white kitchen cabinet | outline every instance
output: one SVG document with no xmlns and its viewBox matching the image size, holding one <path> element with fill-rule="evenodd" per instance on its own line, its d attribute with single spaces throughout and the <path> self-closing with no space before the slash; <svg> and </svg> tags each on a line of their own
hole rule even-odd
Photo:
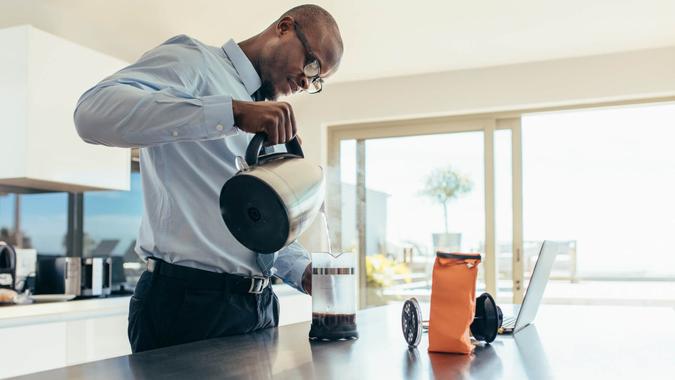
<svg viewBox="0 0 675 380">
<path fill-rule="evenodd" d="M 0 365 L 0 379 L 11 376 L 15 376 L 124 355 L 131 353 L 127 336 L 129 296 L 112 298 L 2 307 L 0 315 L 0 363 L 13 363 L 9 365 Z M 311 319 L 312 307 L 311 297 L 301 293 L 284 284 L 272 285 L 280 303 L 280 326 L 302 322 L 307 322 Z"/>
<path fill-rule="evenodd" d="M 13 186 L 19 191 L 51 191 L 130 190 L 130 150 L 87 144 L 80 139 L 74 126 L 73 115 L 77 100 L 88 89 L 105 77 L 125 66 L 125 62 L 42 31 L 28 25 L 23 25 L 0 30 L 0 122 L 0 190 L 11 191 Z"/>
</svg>

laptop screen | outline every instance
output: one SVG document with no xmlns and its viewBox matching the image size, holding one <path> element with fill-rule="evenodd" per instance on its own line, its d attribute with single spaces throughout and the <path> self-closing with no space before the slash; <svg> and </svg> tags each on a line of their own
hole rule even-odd
<svg viewBox="0 0 675 380">
<path fill-rule="evenodd" d="M 518 313 L 515 328 L 517 330 L 531 323 L 535 317 L 549 278 L 556 255 L 558 250 L 556 242 L 548 241 L 544 241 L 542 245 L 528 286 L 522 304 Z"/>
</svg>

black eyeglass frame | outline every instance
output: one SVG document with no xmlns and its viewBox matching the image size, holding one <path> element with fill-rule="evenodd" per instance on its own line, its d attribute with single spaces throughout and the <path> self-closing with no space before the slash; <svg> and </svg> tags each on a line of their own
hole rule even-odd
<svg viewBox="0 0 675 380">
<path fill-rule="evenodd" d="M 307 62 L 303 68 L 303 73 L 307 76 L 310 83 L 310 89 L 314 87 L 319 89 L 314 91 L 308 90 L 307 92 L 311 94 L 315 94 L 321 92 L 324 83 L 323 79 L 319 77 L 321 70 L 321 66 L 319 61 L 314 54 L 310 48 L 306 37 L 302 30 L 301 26 L 294 19 L 293 23 L 296 31 L 296 35 L 305 49 L 306 57 L 306 62 Z M 306 72 L 313 69 L 309 66 L 316 64 L 318 69 L 316 74 L 311 76 Z"/>
</svg>

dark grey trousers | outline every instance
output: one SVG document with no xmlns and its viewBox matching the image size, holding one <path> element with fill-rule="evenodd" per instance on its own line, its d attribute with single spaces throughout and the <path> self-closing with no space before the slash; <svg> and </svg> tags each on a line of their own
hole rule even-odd
<svg viewBox="0 0 675 380">
<path fill-rule="evenodd" d="M 222 289 L 209 289 L 194 283 L 146 271 L 141 276 L 130 302 L 128 321 L 128 336 L 133 353 L 174 345 L 218 337 L 252 332 L 261 329 L 279 326 L 279 302 L 270 285 L 260 294 L 233 294 Z"/>
</svg>

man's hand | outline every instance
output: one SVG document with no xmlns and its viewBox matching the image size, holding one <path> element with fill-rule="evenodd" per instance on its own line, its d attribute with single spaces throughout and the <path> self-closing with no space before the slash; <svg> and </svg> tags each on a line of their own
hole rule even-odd
<svg viewBox="0 0 675 380">
<path fill-rule="evenodd" d="M 266 145 L 273 145 L 285 143 L 290 140 L 296 135 L 297 131 L 295 119 L 292 108 L 289 103 L 272 101 L 260 102 L 232 100 L 232 106 L 235 124 L 241 130 L 251 133 L 263 132 L 267 134 L 267 138 Z"/>
<path fill-rule="evenodd" d="M 306 293 L 310 295 L 312 294 L 312 267 L 311 262 L 306 268 L 303 274 L 302 279 L 302 286 Z"/>
</svg>

